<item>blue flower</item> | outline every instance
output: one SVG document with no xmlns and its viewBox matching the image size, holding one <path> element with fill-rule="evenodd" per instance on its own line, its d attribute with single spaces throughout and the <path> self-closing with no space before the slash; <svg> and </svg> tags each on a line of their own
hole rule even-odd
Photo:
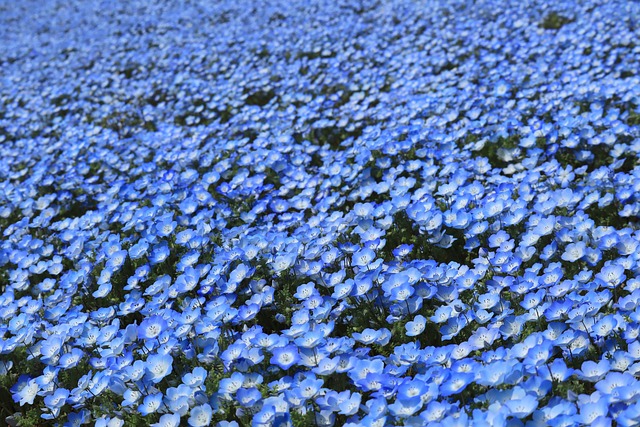
<svg viewBox="0 0 640 427">
<path fill-rule="evenodd" d="M 164 217 L 160 222 L 156 224 L 156 231 L 158 236 L 162 237 L 166 237 L 172 234 L 175 229 L 177 225 L 177 222 L 172 220 L 171 217 Z"/>
<path fill-rule="evenodd" d="M 561 257 L 564 261 L 571 262 L 575 262 L 581 259 L 585 256 L 586 252 L 586 245 L 584 242 L 580 241 L 581 242 L 571 243 L 567 245 L 564 252 Z"/>
<path fill-rule="evenodd" d="M 598 381 L 595 385 L 596 390 L 597 390 L 608 398 L 612 403 L 618 401 L 618 397 L 622 388 L 631 386 L 632 387 L 638 387 L 638 382 L 634 376 L 626 372 L 609 372 L 603 380 Z"/>
<path fill-rule="evenodd" d="M 460 372 L 451 374 L 450 378 L 440 387 L 440 394 L 443 396 L 448 396 L 456 394 L 461 392 L 474 380 L 474 375 L 469 373 L 464 373 Z"/>
<path fill-rule="evenodd" d="M 392 251 L 392 253 L 396 258 L 401 259 L 402 259 L 408 256 L 412 251 L 414 247 L 414 245 L 408 244 L 402 244 Z"/>
<path fill-rule="evenodd" d="M 310 376 L 300 382 L 297 387 L 299 395 L 305 399 L 310 399 L 314 397 L 320 390 L 325 381 L 321 379 Z"/>
<path fill-rule="evenodd" d="M 212 417 L 213 409 L 209 404 L 205 403 L 205 404 L 192 408 L 190 412 L 190 417 L 188 418 L 188 422 L 189 426 L 194 427 L 204 427 L 209 425 L 211 421 Z"/>
<path fill-rule="evenodd" d="M 265 403 L 262 407 L 260 411 L 255 414 L 252 419 L 252 427 L 264 427 L 271 426 L 275 418 L 276 414 L 276 408 L 272 405 L 268 405 Z"/>
<path fill-rule="evenodd" d="M 35 379 L 32 379 L 24 375 L 22 375 L 18 380 L 18 381 L 11 389 L 12 395 L 14 402 L 19 402 L 21 407 L 26 403 L 32 405 L 36 396 L 39 391 L 39 387 Z"/>
<path fill-rule="evenodd" d="M 64 388 L 57 388 L 53 394 L 48 395 L 44 398 L 44 402 L 47 407 L 52 410 L 56 409 L 60 409 L 62 407 L 66 404 L 66 399 L 69 397 L 70 391 Z"/>
<path fill-rule="evenodd" d="M 393 301 L 405 301 L 414 294 L 415 290 L 413 286 L 408 283 L 404 283 L 395 287 L 390 291 L 390 299 Z"/>
<path fill-rule="evenodd" d="M 422 408 L 423 404 L 421 397 L 417 396 L 407 399 L 399 399 L 394 402 L 388 406 L 390 413 L 395 416 L 401 418 L 406 418 L 410 417 L 418 412 Z"/>
<path fill-rule="evenodd" d="M 294 342 L 299 348 L 312 348 L 316 347 L 321 344 L 322 341 L 324 341 L 324 334 L 320 331 L 307 331 L 302 336 L 295 339 Z"/>
<path fill-rule="evenodd" d="M 157 423 L 151 424 L 151 427 L 178 427 L 180 423 L 180 414 L 166 414 L 162 415 Z"/>
<path fill-rule="evenodd" d="M 602 337 L 606 337 L 610 335 L 618 325 L 616 318 L 612 315 L 606 315 L 596 322 L 593 326 L 593 331 L 597 336 Z"/>
<path fill-rule="evenodd" d="M 580 413 L 578 421 L 585 425 L 593 425 L 599 419 L 601 419 L 607 416 L 609 412 L 609 406 L 608 402 L 604 399 L 600 399 L 600 400 L 585 402 L 579 405 L 579 409 Z"/>
<path fill-rule="evenodd" d="M 286 370 L 297 363 L 300 359 L 297 347 L 292 345 L 288 345 L 284 347 L 278 347 L 272 350 L 272 356 L 270 360 L 270 363 L 279 367 L 284 370 Z"/>
<path fill-rule="evenodd" d="M 163 397 L 162 393 L 153 393 L 155 394 L 150 394 L 144 397 L 142 404 L 138 406 L 138 410 L 141 414 L 146 416 L 150 414 L 155 413 L 159 410 L 162 403 L 162 399 Z"/>
<path fill-rule="evenodd" d="M 195 367 L 191 373 L 186 373 L 182 378 L 183 384 L 187 385 L 190 387 L 194 388 L 202 386 L 207 377 L 208 373 L 206 369 L 200 366 Z"/>
<path fill-rule="evenodd" d="M 355 332 L 351 335 L 355 340 L 364 344 L 367 345 L 373 344 L 381 335 L 381 331 L 368 328 L 359 333 Z"/>
<path fill-rule="evenodd" d="M 368 268 L 375 258 L 375 252 L 368 248 L 363 248 L 353 254 L 352 259 L 352 265 L 360 267 L 366 267 Z"/>
<path fill-rule="evenodd" d="M 290 268 L 294 263 L 296 259 L 296 254 L 284 254 L 276 257 L 274 261 L 271 264 L 275 272 L 276 273 L 280 273 Z"/>
<path fill-rule="evenodd" d="M 426 319 L 421 315 L 416 315 L 413 321 L 405 323 L 406 335 L 411 337 L 419 335 L 424 331 L 426 324 Z"/>
<path fill-rule="evenodd" d="M 105 268 L 112 272 L 118 271 L 122 266 L 126 260 L 128 253 L 124 250 L 120 250 L 115 252 L 110 255 L 108 260 L 105 265 Z"/>
<path fill-rule="evenodd" d="M 170 253 L 169 247 L 166 243 L 162 243 L 153 247 L 151 252 L 149 256 L 149 261 L 152 265 L 161 263 L 169 257 Z"/>
<path fill-rule="evenodd" d="M 239 372 L 234 372 L 229 378 L 225 378 L 221 380 L 219 385 L 220 393 L 227 394 L 232 394 L 236 393 L 239 388 L 243 385 L 245 378 L 243 374 Z"/>
<path fill-rule="evenodd" d="M 59 358 L 59 354 L 61 350 L 64 343 L 63 337 L 58 335 L 54 335 L 43 341 L 42 341 L 40 349 L 42 355 L 41 360 L 46 363 L 50 363 Z"/>
<path fill-rule="evenodd" d="M 616 287 L 627 278 L 624 274 L 625 269 L 623 266 L 615 264 L 609 264 L 605 265 L 595 277 L 601 281 L 605 286 L 610 287 Z"/>
<path fill-rule="evenodd" d="M 511 415 L 517 418 L 525 418 L 531 414 L 538 406 L 538 401 L 536 397 L 527 393 L 526 395 L 506 402 L 506 406 L 507 406 L 509 410 Z"/>
<path fill-rule="evenodd" d="M 262 395 L 258 389 L 254 387 L 249 388 L 241 388 L 237 391 L 236 398 L 240 405 L 244 407 L 251 407 L 253 406 L 262 399 Z"/>
<path fill-rule="evenodd" d="M 65 423 L 65 427 L 70 426 L 75 426 L 82 425 L 88 422 L 91 416 L 90 410 L 83 409 L 78 412 L 70 412 L 67 418 L 68 422 Z"/>
<path fill-rule="evenodd" d="M 159 354 L 157 355 L 151 355 L 147 358 L 146 363 L 146 370 L 148 378 L 154 383 L 158 383 L 173 371 L 173 359 L 171 355 L 167 354 Z"/>
<path fill-rule="evenodd" d="M 177 277 L 175 282 L 172 287 L 179 293 L 186 293 L 192 291 L 198 285 L 199 275 L 197 271 L 191 267 L 186 267 L 183 274 Z"/>
<path fill-rule="evenodd" d="M 139 338 L 149 340 L 157 338 L 161 333 L 167 329 L 168 325 L 166 320 L 162 316 L 154 315 L 147 318 L 141 322 L 137 329 L 137 333 Z"/>
<path fill-rule="evenodd" d="M 124 426 L 124 421 L 121 419 L 116 417 L 112 418 L 105 416 L 103 416 L 96 420 L 95 425 L 97 427 L 120 427 Z"/>
</svg>

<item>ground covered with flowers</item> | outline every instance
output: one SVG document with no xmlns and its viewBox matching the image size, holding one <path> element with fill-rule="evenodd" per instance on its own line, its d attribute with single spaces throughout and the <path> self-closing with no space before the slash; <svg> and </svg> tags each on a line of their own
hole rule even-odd
<svg viewBox="0 0 640 427">
<path fill-rule="evenodd" d="M 0 424 L 27 426 L 267 426 L 506 425 L 515 426 L 640 425 L 640 108 L 640 3 L 629 1 L 427 1 L 397 0 L 111 2 L 50 0 L 2 3 L 0 13 Z"/>
</svg>

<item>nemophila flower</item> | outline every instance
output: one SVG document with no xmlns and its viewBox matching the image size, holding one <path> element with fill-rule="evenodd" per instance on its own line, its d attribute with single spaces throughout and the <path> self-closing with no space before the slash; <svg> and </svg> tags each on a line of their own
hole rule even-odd
<svg viewBox="0 0 640 427">
<path fill-rule="evenodd" d="M 331 297 L 337 300 L 342 299 L 350 295 L 353 289 L 354 283 L 353 279 L 348 279 L 343 283 L 339 283 L 334 286 L 334 291 Z"/>
<path fill-rule="evenodd" d="M 413 320 L 406 323 L 405 325 L 406 335 L 411 337 L 419 335 L 424 331 L 426 324 L 426 319 L 421 315 L 416 315 Z"/>
<path fill-rule="evenodd" d="M 609 372 L 604 379 L 596 383 L 595 387 L 599 392 L 608 397 L 611 403 L 620 401 L 620 392 L 627 387 L 637 387 L 637 380 L 630 373 Z"/>
<path fill-rule="evenodd" d="M 441 335 L 443 340 L 449 340 L 458 335 L 462 329 L 467 323 L 466 317 L 461 318 L 451 318 L 447 321 L 445 325 L 440 328 Z"/>
<path fill-rule="evenodd" d="M 457 299 L 459 295 L 458 289 L 453 286 L 438 286 L 437 291 L 435 295 L 440 301 L 447 303 L 451 303 Z"/>
<path fill-rule="evenodd" d="M 364 268 L 367 268 L 371 265 L 375 258 L 375 252 L 368 248 L 363 248 L 353 254 L 352 259 L 352 265 Z"/>
<path fill-rule="evenodd" d="M 486 324 L 494 315 L 494 313 L 491 313 L 483 309 L 480 309 L 473 312 L 473 316 L 478 324 Z"/>
<path fill-rule="evenodd" d="M 255 405 L 259 401 L 262 399 L 262 395 L 258 389 L 254 387 L 248 388 L 240 388 L 236 394 L 236 398 L 240 405 L 244 407 L 251 407 Z"/>
<path fill-rule="evenodd" d="M 368 328 L 359 333 L 355 332 L 351 335 L 355 340 L 366 345 L 369 345 L 375 342 L 381 335 L 381 331 Z"/>
<path fill-rule="evenodd" d="M 489 329 L 482 327 L 477 329 L 469 339 L 468 342 L 470 345 L 476 349 L 481 349 L 486 347 L 490 347 L 499 336 L 500 332 L 498 328 L 493 328 Z"/>
<path fill-rule="evenodd" d="M 19 402 L 20 406 L 22 406 L 27 403 L 32 405 L 36 396 L 39 391 L 39 387 L 35 379 L 32 379 L 25 375 L 21 375 L 17 382 L 11 389 L 12 395 L 14 402 Z"/>
<path fill-rule="evenodd" d="M 629 344 L 628 345 L 627 351 L 629 356 L 635 361 L 640 360 L 640 342 L 638 341 L 634 341 Z"/>
<path fill-rule="evenodd" d="M 252 419 L 252 427 L 256 427 L 269 426 L 274 421 L 276 414 L 276 408 L 272 405 L 268 405 L 265 403 L 262 407 L 260 411 L 255 414 Z"/>
<path fill-rule="evenodd" d="M 158 383 L 164 378 L 172 372 L 173 368 L 173 358 L 168 354 L 159 354 L 157 355 L 151 355 L 147 358 L 146 363 L 146 371 L 149 378 L 153 383 Z"/>
<path fill-rule="evenodd" d="M 410 417 L 418 412 L 422 407 L 423 403 L 420 397 L 416 396 L 408 399 L 398 399 L 393 403 L 388 405 L 389 412 L 393 415 L 400 418 L 406 418 Z"/>
<path fill-rule="evenodd" d="M 535 369 L 547 363 L 548 359 L 552 356 L 553 347 L 553 343 L 546 340 L 538 344 L 529 350 L 526 357 L 524 362 L 526 367 L 530 369 Z"/>
<path fill-rule="evenodd" d="M 339 357 L 330 358 L 326 357 L 318 361 L 318 365 L 311 370 L 318 375 L 329 375 L 336 371 L 339 361 Z"/>
<path fill-rule="evenodd" d="M 178 223 L 170 218 L 172 217 L 166 217 L 160 221 L 156 226 L 156 232 L 158 236 L 162 237 L 166 237 L 172 234 L 175 229 Z"/>
<path fill-rule="evenodd" d="M 201 427 L 208 426 L 211 421 L 213 410 L 209 404 L 205 403 L 205 404 L 191 408 L 190 415 L 187 421 L 190 427 Z"/>
<path fill-rule="evenodd" d="M 606 417 L 609 412 L 609 406 L 607 401 L 603 399 L 600 400 L 585 402 L 579 405 L 579 416 L 578 421 L 586 425 L 592 425 L 600 419 Z"/>
<path fill-rule="evenodd" d="M 584 258 L 589 266 L 593 267 L 597 265 L 602 259 L 602 253 L 600 249 L 596 248 L 587 247 L 586 252 L 585 258 Z"/>
<path fill-rule="evenodd" d="M 408 244 L 402 244 L 392 251 L 394 257 L 401 259 L 407 256 L 412 252 L 414 245 Z"/>
<path fill-rule="evenodd" d="M 629 369 L 632 364 L 634 360 L 626 351 L 620 350 L 614 350 L 611 360 L 611 366 L 612 370 L 623 372 L 629 371 L 631 373 L 632 369 Z"/>
<path fill-rule="evenodd" d="M 423 380 L 417 379 L 408 380 L 399 385 L 397 389 L 397 399 L 404 400 L 410 399 L 414 397 L 422 397 L 428 394 L 429 388 L 427 384 Z"/>
<path fill-rule="evenodd" d="M 163 275 L 158 278 L 155 282 L 146 288 L 143 294 L 146 296 L 155 295 L 169 288 L 171 281 L 171 277 L 168 275 Z"/>
<path fill-rule="evenodd" d="M 229 394 L 233 394 L 242 386 L 245 378 L 243 374 L 239 372 L 234 372 L 229 378 L 225 378 L 220 381 L 220 393 Z"/>
<path fill-rule="evenodd" d="M 139 338 L 149 340 L 157 338 L 161 333 L 167 329 L 168 325 L 167 321 L 161 316 L 157 315 L 154 315 L 147 318 L 141 322 L 137 329 L 137 334 Z"/>
<path fill-rule="evenodd" d="M 183 384 L 187 385 L 190 387 L 194 388 L 202 386 L 207 377 L 208 374 L 206 369 L 202 367 L 198 366 L 199 367 L 194 368 L 191 373 L 186 373 L 182 378 Z"/>
<path fill-rule="evenodd" d="M 148 415 L 157 412 L 161 405 L 163 396 L 162 393 L 153 393 L 155 394 L 150 394 L 144 397 L 142 404 L 138 406 L 138 412 L 143 415 Z"/>
<path fill-rule="evenodd" d="M 522 302 L 520 303 L 521 307 L 527 310 L 532 310 L 537 308 L 542 302 L 544 298 L 546 293 L 543 288 L 535 293 L 530 293 L 525 295 Z"/>
<path fill-rule="evenodd" d="M 229 283 L 235 284 L 239 283 L 251 274 L 254 269 L 250 268 L 244 264 L 239 264 L 229 275 Z"/>
<path fill-rule="evenodd" d="M 540 258 L 545 261 L 549 261 L 556 253 L 558 249 L 558 246 L 555 240 L 543 248 L 540 254 Z"/>
<path fill-rule="evenodd" d="M 579 260 L 585 256 L 586 250 L 586 244 L 581 241 L 576 243 L 571 243 L 567 245 L 564 252 L 561 257 L 565 261 L 571 262 L 575 262 Z"/>
<path fill-rule="evenodd" d="M 378 375 L 383 373 L 384 367 L 384 362 L 378 359 L 373 360 L 369 360 L 357 359 L 354 358 L 354 360 L 350 360 L 350 367 L 348 371 L 348 375 L 354 382 L 362 384 L 364 383 L 360 381 L 366 380 L 370 374 Z"/>
<path fill-rule="evenodd" d="M 78 364 L 84 355 L 84 352 L 78 348 L 74 348 L 69 352 L 63 354 L 58 361 L 58 366 L 64 369 L 70 369 L 78 365 Z"/>
<path fill-rule="evenodd" d="M 298 385 L 298 391 L 301 396 L 306 399 L 309 399 L 313 397 L 317 394 L 324 383 L 322 379 L 312 377 L 308 377 L 301 381 Z"/>
<path fill-rule="evenodd" d="M 166 414 L 162 415 L 157 423 L 151 424 L 151 427 L 178 427 L 180 423 L 180 414 L 173 413 L 175 414 Z"/>
<path fill-rule="evenodd" d="M 270 363 L 279 367 L 284 370 L 288 369 L 295 364 L 300 360 L 297 347 L 290 345 L 286 345 L 288 346 L 274 348 L 272 351 L 272 356 L 270 360 Z"/>
<path fill-rule="evenodd" d="M 320 331 L 308 331 L 301 336 L 295 339 L 294 342 L 299 348 L 313 348 L 319 345 L 324 339 L 324 334 Z"/>
<path fill-rule="evenodd" d="M 184 271 L 184 273 L 177 277 L 175 282 L 172 287 L 179 293 L 186 293 L 192 290 L 198 285 L 199 275 L 197 271 L 191 267 L 187 267 Z"/>
<path fill-rule="evenodd" d="M 83 409 L 78 412 L 73 412 L 68 415 L 67 419 L 67 423 L 65 423 L 65 426 L 69 426 L 74 427 L 82 425 L 88 422 L 91 416 L 90 410 Z"/>
<path fill-rule="evenodd" d="M 296 259 L 296 254 L 284 254 L 276 257 L 274 261 L 271 264 L 275 272 L 278 273 L 282 272 L 290 268 L 294 263 Z"/>
<path fill-rule="evenodd" d="M 452 316 L 456 314 L 455 310 L 450 306 L 441 306 L 437 309 L 435 314 L 429 319 L 435 323 L 444 323 L 448 321 Z"/>
<path fill-rule="evenodd" d="M 121 419 L 116 417 L 112 418 L 104 416 L 96 420 L 95 426 L 98 427 L 122 427 L 124 424 L 124 420 Z"/>
<path fill-rule="evenodd" d="M 113 272 L 106 268 L 101 273 L 100 277 L 97 282 L 99 285 L 98 289 L 91 295 L 95 298 L 100 298 L 104 297 L 108 295 L 112 288 L 112 284 L 110 282 Z"/>
<path fill-rule="evenodd" d="M 123 250 L 112 253 L 105 265 L 105 268 L 109 269 L 110 271 L 115 272 L 119 270 L 122 266 L 126 260 L 127 256 L 127 251 Z"/>
<path fill-rule="evenodd" d="M 605 286 L 610 287 L 616 287 L 627 278 L 624 273 L 625 270 L 623 266 L 614 264 L 608 264 L 610 265 L 605 265 L 595 277 L 603 282 Z"/>
<path fill-rule="evenodd" d="M 500 299 L 500 295 L 497 293 L 486 293 L 479 296 L 476 303 L 477 307 L 481 309 L 488 310 L 492 309 L 499 303 Z M 437 316 L 437 311 L 436 314 Z"/>
<path fill-rule="evenodd" d="M 524 395 L 526 396 L 519 397 L 515 399 L 507 401 L 506 404 L 509 410 L 511 415 L 517 418 L 525 418 L 531 414 L 538 406 L 538 401 L 535 396 L 528 394 Z"/>
<path fill-rule="evenodd" d="M 599 237 L 598 242 L 598 249 L 603 250 L 607 250 L 611 249 L 616 246 L 619 242 L 620 237 L 618 233 L 614 231 L 612 231 L 605 234 L 593 236 L 595 237 Z"/>
<path fill-rule="evenodd" d="M 161 263 L 166 260 L 169 256 L 170 252 L 168 245 L 164 242 L 153 247 L 149 256 L 149 261 L 152 265 Z"/>
<path fill-rule="evenodd" d="M 580 331 L 571 331 L 567 333 L 566 340 L 567 342 L 566 347 L 568 352 L 571 357 L 579 357 L 587 352 L 589 348 L 590 344 L 589 336 L 585 333 Z"/>
<path fill-rule="evenodd" d="M 188 268 L 192 268 L 192 266 L 196 264 L 201 255 L 200 251 L 196 250 L 191 250 L 182 256 L 176 265 L 176 271 L 180 272 L 184 272 Z"/>
<path fill-rule="evenodd" d="M 148 252 L 149 244 L 147 240 L 143 238 L 131 247 L 128 251 L 129 256 L 132 260 L 136 260 L 141 258 Z"/>
<path fill-rule="evenodd" d="M 472 382 L 474 378 L 474 374 L 468 373 L 453 373 L 440 387 L 440 394 L 443 396 L 448 396 L 456 394 L 461 392 Z"/>
<path fill-rule="evenodd" d="M 593 331 L 597 336 L 602 337 L 608 337 L 617 326 L 617 322 L 616 318 L 612 315 L 607 315 L 602 318 L 597 322 L 593 326 Z"/>
<path fill-rule="evenodd" d="M 623 256 L 627 256 L 635 253 L 640 243 L 637 239 L 630 236 L 622 236 L 620 240 L 616 246 L 619 254 Z"/>
<path fill-rule="evenodd" d="M 40 350 L 41 354 L 41 358 L 45 363 L 49 363 L 53 361 L 53 359 L 58 360 L 58 357 L 64 343 L 63 337 L 55 335 L 53 335 L 41 343 Z"/>
<path fill-rule="evenodd" d="M 219 356 L 221 360 L 225 363 L 225 366 L 230 366 L 239 359 L 240 359 L 243 353 L 247 349 L 247 345 L 241 341 L 237 341 L 232 344 L 228 346 L 226 350 Z"/>
<path fill-rule="evenodd" d="M 405 283 L 390 290 L 390 299 L 393 301 L 405 301 L 414 294 L 415 290 L 409 283 Z"/>
</svg>

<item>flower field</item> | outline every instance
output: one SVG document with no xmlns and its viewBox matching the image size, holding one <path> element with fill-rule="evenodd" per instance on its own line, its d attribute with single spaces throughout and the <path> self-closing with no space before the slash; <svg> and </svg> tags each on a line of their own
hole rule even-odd
<svg viewBox="0 0 640 427">
<path fill-rule="evenodd" d="M 0 4 L 0 426 L 221 426 L 639 426 L 640 419 L 640 2 L 620 0 L 452 0 L 338 0 L 92 1 L 32 0 Z"/>
</svg>

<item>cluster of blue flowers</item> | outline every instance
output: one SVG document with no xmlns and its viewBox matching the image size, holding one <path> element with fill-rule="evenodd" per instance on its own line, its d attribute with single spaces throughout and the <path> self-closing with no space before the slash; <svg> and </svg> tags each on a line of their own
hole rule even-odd
<svg viewBox="0 0 640 427">
<path fill-rule="evenodd" d="M 0 415 L 10 425 L 116 426 L 423 426 L 508 426 L 640 425 L 640 73 L 640 3 L 625 0 L 439 1 L 165 1 L 69 2 L 8 3 L 0 7 Z"/>
</svg>

